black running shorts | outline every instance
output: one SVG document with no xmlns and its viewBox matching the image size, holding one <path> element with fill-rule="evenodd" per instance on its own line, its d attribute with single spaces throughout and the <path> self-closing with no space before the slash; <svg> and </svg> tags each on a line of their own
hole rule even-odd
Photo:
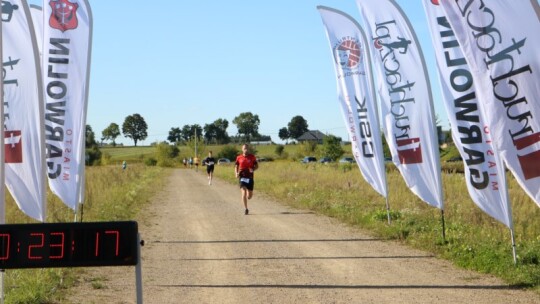
<svg viewBox="0 0 540 304">
<path fill-rule="evenodd" d="M 253 178 L 249 178 L 241 177 L 239 180 L 240 189 L 241 188 L 245 188 L 250 191 L 253 191 L 254 187 L 254 180 Z"/>
</svg>

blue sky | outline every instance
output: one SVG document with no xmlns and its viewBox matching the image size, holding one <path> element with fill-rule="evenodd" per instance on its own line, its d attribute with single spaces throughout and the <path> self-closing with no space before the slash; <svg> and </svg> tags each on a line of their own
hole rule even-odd
<svg viewBox="0 0 540 304">
<path fill-rule="evenodd" d="M 205 125 L 221 118 L 229 120 L 228 134 L 235 135 L 237 131 L 232 120 L 242 112 L 252 112 L 260 117 L 259 133 L 271 136 L 274 141 L 279 142 L 278 130 L 286 126 L 293 116 L 300 115 L 306 119 L 310 129 L 315 129 L 347 139 L 346 129 L 338 106 L 334 68 L 328 43 L 316 5 L 323 5 L 344 11 L 360 21 L 359 13 L 354 0 L 336 0 L 212 1 L 144 0 L 114 1 L 90 0 L 94 19 L 94 30 L 92 62 L 87 121 L 99 140 L 103 129 L 113 122 L 121 126 L 126 116 L 137 113 L 143 116 L 148 125 L 148 138 L 138 144 L 145 145 L 166 139 L 171 128 L 194 124 Z M 421 42 L 429 69 L 434 94 L 435 108 L 443 128 L 448 129 L 448 121 L 440 100 L 439 87 L 435 77 L 435 64 L 421 0 L 397 0 L 409 17 Z M 121 135 L 116 142 L 133 145 L 133 141 Z M 41 5 L 41 1 L 29 0 L 29 3 Z"/>
</svg>

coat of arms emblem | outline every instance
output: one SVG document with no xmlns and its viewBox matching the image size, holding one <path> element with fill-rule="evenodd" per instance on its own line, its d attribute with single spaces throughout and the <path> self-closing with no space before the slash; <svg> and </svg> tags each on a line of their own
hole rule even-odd
<svg viewBox="0 0 540 304">
<path fill-rule="evenodd" d="M 52 9 L 52 12 L 49 21 L 49 25 L 53 28 L 60 30 L 63 32 L 73 29 L 77 28 L 78 24 L 77 15 L 78 3 L 73 3 L 66 0 L 52 0 L 48 2 Z"/>
</svg>

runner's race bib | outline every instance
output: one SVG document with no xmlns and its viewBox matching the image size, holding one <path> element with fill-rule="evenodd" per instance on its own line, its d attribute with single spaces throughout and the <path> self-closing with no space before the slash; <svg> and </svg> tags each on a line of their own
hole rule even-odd
<svg viewBox="0 0 540 304">
<path fill-rule="evenodd" d="M 240 178 L 240 182 L 247 183 L 251 182 L 250 181 L 250 179 L 248 178 Z"/>
</svg>

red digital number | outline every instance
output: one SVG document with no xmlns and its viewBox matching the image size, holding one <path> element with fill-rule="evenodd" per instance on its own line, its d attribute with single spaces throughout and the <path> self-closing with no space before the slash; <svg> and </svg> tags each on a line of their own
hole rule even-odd
<svg viewBox="0 0 540 304">
<path fill-rule="evenodd" d="M 1 257 L 0 255 L 0 260 L 5 260 L 9 259 L 10 247 L 10 234 L 6 234 L 8 233 L 4 234 L 0 234 L 0 238 L 1 238 L 0 242 L 3 244 L 6 244 L 5 251 L 6 249 L 5 253 L 2 253 Z"/>
<path fill-rule="evenodd" d="M 50 259 L 62 259 L 64 256 L 64 233 L 62 232 L 55 232 L 50 234 L 52 235 L 50 236 L 60 236 L 60 243 L 56 244 L 52 244 L 51 242 L 50 247 L 52 248 L 60 248 L 60 254 L 58 255 L 52 255 L 51 254 Z"/>
<path fill-rule="evenodd" d="M 105 234 L 110 234 L 115 236 L 116 237 L 115 248 L 115 256 L 118 256 L 119 254 L 119 231 L 117 230 L 108 230 L 110 231 L 106 231 Z"/>
<path fill-rule="evenodd" d="M 107 235 L 113 235 L 115 238 L 115 256 L 118 256 L 119 254 L 119 234 L 120 234 L 118 230 L 109 230 L 105 231 L 106 236 Z M 99 244 L 100 234 L 98 231 L 96 234 L 95 252 L 95 256 L 98 257 L 99 255 Z"/>
<path fill-rule="evenodd" d="M 97 232 L 96 235 L 95 251 L 95 256 L 97 257 L 99 253 L 99 232 Z"/>
<path fill-rule="evenodd" d="M 38 244 L 29 245 L 28 250 L 28 258 L 31 260 L 40 260 L 44 258 L 40 256 L 33 256 L 32 253 L 32 249 L 35 248 L 42 248 L 44 245 L 44 234 L 42 233 L 30 233 L 30 235 L 31 237 L 36 236 L 41 239 L 41 242 Z"/>
</svg>

